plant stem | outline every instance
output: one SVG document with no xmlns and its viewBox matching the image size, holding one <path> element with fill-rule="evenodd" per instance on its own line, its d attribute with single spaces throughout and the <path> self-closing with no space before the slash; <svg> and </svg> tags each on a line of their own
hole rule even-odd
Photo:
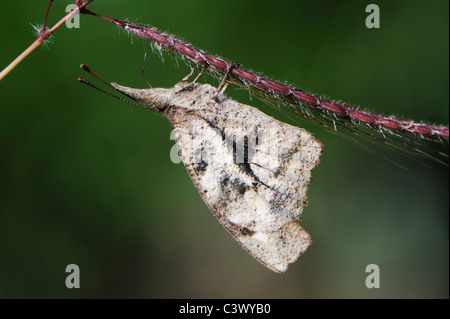
<svg viewBox="0 0 450 319">
<path fill-rule="evenodd" d="M 7 75 L 19 64 L 38 47 L 44 42 L 48 40 L 54 33 L 58 29 L 66 22 L 74 16 L 79 13 L 80 9 L 84 8 L 94 0 L 82 1 L 76 1 L 78 8 L 73 10 L 65 16 L 49 30 L 45 30 L 47 21 L 48 14 L 51 4 L 54 0 L 50 0 L 47 10 L 44 26 L 40 33 L 38 38 L 12 62 L 3 70 L 0 73 L 0 81 Z"/>
</svg>

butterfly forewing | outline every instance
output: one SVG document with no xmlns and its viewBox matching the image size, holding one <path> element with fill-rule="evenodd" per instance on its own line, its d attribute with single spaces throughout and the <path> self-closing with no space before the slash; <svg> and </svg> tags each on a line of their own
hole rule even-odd
<svg viewBox="0 0 450 319">
<path fill-rule="evenodd" d="M 177 145 L 184 164 L 194 184 L 205 202 L 216 218 L 239 243 L 245 249 L 254 257 L 271 270 L 281 273 L 304 252 L 311 242 L 309 234 L 298 225 L 303 207 L 307 204 L 306 191 L 311 178 L 311 170 L 318 165 L 323 145 L 309 133 L 302 129 L 278 121 L 255 108 L 226 98 L 214 88 L 205 84 L 195 84 L 189 90 L 177 89 L 170 100 L 170 106 L 164 113 L 173 124 Z"/>
</svg>

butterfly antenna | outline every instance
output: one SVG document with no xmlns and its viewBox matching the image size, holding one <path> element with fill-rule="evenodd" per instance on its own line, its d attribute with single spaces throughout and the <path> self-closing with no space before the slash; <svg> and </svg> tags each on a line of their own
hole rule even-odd
<svg viewBox="0 0 450 319">
<path fill-rule="evenodd" d="M 155 48 L 153 47 L 152 46 L 152 50 L 144 65 L 142 69 L 142 75 L 145 81 L 149 87 L 153 89 L 153 88 L 147 79 L 145 75 L 145 69 L 147 68 L 147 64 L 148 66 L 150 60 L 154 53 Z"/>
<path fill-rule="evenodd" d="M 133 102 L 106 91 L 98 87 L 85 79 L 79 76 L 78 81 L 91 87 L 107 95 L 137 107 L 145 109 L 148 109 L 148 107 L 135 102 Z M 81 67 L 80 68 L 86 71 L 105 84 L 117 91 L 118 90 L 108 82 L 103 79 L 92 71 L 90 68 L 83 64 L 79 66 Z M 129 98 L 133 98 L 128 96 L 127 96 Z"/>
</svg>

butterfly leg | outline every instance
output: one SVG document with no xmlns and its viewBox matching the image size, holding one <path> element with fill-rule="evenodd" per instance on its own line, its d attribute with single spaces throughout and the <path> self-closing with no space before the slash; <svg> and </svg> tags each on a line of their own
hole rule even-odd
<svg viewBox="0 0 450 319">
<path fill-rule="evenodd" d="M 227 69 L 221 83 L 219 85 L 217 89 L 218 94 L 225 92 L 225 91 L 229 84 L 227 81 L 227 79 L 232 69 L 236 67 L 237 66 L 232 63 L 228 63 L 227 68 Z"/>
<path fill-rule="evenodd" d="M 201 71 L 199 73 L 192 82 L 192 84 L 196 83 L 197 80 L 202 76 L 204 71 L 206 67 L 206 65 L 203 65 Z"/>
<path fill-rule="evenodd" d="M 190 64 L 190 69 L 191 69 L 190 73 L 181 79 L 178 83 L 179 84 L 186 82 L 191 78 L 194 73 L 196 69 L 194 66 L 193 68 Z M 194 79 L 191 83 L 192 84 L 196 83 L 196 82 L 200 77 L 203 73 L 205 69 L 205 65 L 204 64 L 201 70 L 197 76 Z"/>
<path fill-rule="evenodd" d="M 189 64 L 190 69 L 190 73 L 188 74 L 179 81 L 178 84 L 185 82 L 187 82 L 192 75 L 193 75 L 195 71 L 195 67 L 193 67 L 190 65 Z"/>
<path fill-rule="evenodd" d="M 215 97 L 214 98 L 218 103 L 219 99 L 219 94 L 223 94 L 229 85 L 230 84 L 227 80 L 230 73 L 233 69 L 234 68 L 239 66 L 232 63 L 228 63 L 226 72 L 225 73 L 220 84 L 217 89 L 217 93 Z"/>
</svg>

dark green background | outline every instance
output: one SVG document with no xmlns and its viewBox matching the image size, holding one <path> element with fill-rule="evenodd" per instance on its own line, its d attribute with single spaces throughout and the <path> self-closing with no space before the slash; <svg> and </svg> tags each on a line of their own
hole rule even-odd
<svg viewBox="0 0 450 319">
<path fill-rule="evenodd" d="M 48 48 L 40 48 L 0 83 L 0 297 L 46 297 L 250 298 L 448 298 L 448 169 L 438 164 L 427 167 L 388 151 L 385 155 L 409 169 L 403 169 L 359 146 L 307 123 L 299 123 L 324 142 L 325 150 L 320 166 L 313 171 L 313 181 L 309 190 L 309 206 L 304 210 L 302 226 L 312 235 L 313 245 L 284 275 L 277 275 L 267 270 L 245 253 L 213 217 L 194 188 L 182 164 L 174 165 L 168 157 L 174 142 L 169 139 L 171 128 L 164 118 L 122 103 L 76 82 L 76 78 L 84 73 L 77 67 L 84 62 L 108 80 L 135 87 L 147 87 L 141 75 L 147 43 L 92 17 L 82 17 L 80 29 L 61 28 Z M 381 30 L 370 30 L 365 27 L 365 7 L 370 1 L 206 1 L 105 1 L 97 0 L 89 8 L 104 15 L 157 26 L 204 50 L 305 90 L 380 112 L 448 125 L 449 107 L 449 1 L 376 1 L 381 10 Z M 35 39 L 30 23 L 42 23 L 47 0 L 34 1 L 3 1 L 0 14 L 0 68 L 5 66 Z M 158 56 L 152 59 L 146 74 L 153 86 L 171 87 L 189 71 L 184 65 L 165 55 L 164 65 Z M 81 289 L 71 291 L 65 287 L 65 266 L 73 262 L 81 267 Z M 369 290 L 365 286 L 365 266 L 374 263 L 380 266 L 382 288 Z M 285 118 L 257 100 L 248 100 L 248 94 L 231 89 L 226 92 L 244 103 L 255 105 L 279 118 Z M 64 15 L 65 6 L 72 2 L 57 0 L 51 12 L 50 25 Z"/>
</svg>

